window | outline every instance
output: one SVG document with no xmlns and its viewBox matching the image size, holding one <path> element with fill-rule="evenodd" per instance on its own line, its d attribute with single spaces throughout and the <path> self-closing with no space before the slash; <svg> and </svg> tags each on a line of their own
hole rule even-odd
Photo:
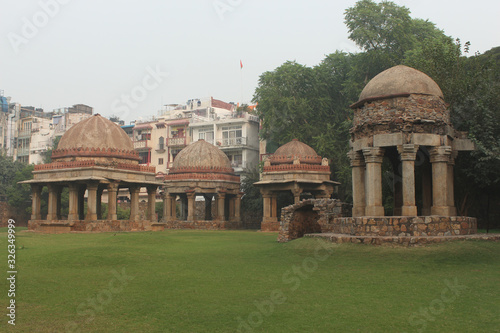
<svg viewBox="0 0 500 333">
<path fill-rule="evenodd" d="M 164 159 L 163 158 L 159 158 L 158 161 L 158 165 L 163 165 L 164 161 Z"/>
<path fill-rule="evenodd" d="M 222 140 L 223 138 L 222 145 L 224 146 L 240 144 L 242 143 L 242 127 L 240 126 L 226 126 L 222 127 Z"/>
<path fill-rule="evenodd" d="M 164 137 L 160 137 L 158 143 L 158 148 L 159 150 L 163 150 L 164 148 Z"/>
<path fill-rule="evenodd" d="M 199 129 L 199 139 L 202 139 L 212 144 L 214 143 L 214 132 L 212 127 L 206 127 L 208 128 L 203 128 Z"/>
</svg>

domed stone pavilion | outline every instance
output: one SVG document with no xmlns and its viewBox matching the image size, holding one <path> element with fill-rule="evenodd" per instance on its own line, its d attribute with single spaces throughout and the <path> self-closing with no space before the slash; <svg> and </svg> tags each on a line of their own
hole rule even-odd
<svg viewBox="0 0 500 333">
<path fill-rule="evenodd" d="M 291 192 L 294 198 L 294 203 L 298 203 L 302 193 L 306 192 L 312 195 L 316 198 L 330 198 L 334 190 L 334 186 L 339 183 L 330 180 L 330 168 L 327 159 L 319 156 L 313 148 L 295 139 L 279 147 L 265 162 L 261 179 L 260 181 L 253 184 L 259 187 L 263 198 L 263 219 L 261 225 L 261 231 L 278 231 L 280 227 L 278 216 L 277 197 L 279 192 Z"/>
<path fill-rule="evenodd" d="M 240 207 L 241 202 L 240 177 L 236 175 L 226 154 L 215 146 L 203 140 L 200 140 L 192 143 L 179 152 L 174 161 L 173 166 L 165 177 L 164 190 L 164 222 L 159 224 L 165 228 L 212 229 L 234 229 L 241 228 Z M 196 214 L 196 196 L 202 196 L 204 200 L 204 211 L 201 217 Z M 215 212 L 212 214 L 212 202 L 215 198 Z M 180 209 L 177 210 L 176 198 L 180 199 Z"/>
<path fill-rule="evenodd" d="M 155 218 L 154 212 L 156 189 L 160 185 L 155 179 L 155 167 L 140 166 L 138 153 L 134 150 L 132 142 L 122 128 L 105 118 L 97 114 L 71 127 L 61 138 L 57 149 L 52 152 L 52 163 L 35 166 L 33 179 L 25 182 L 30 184 L 32 189 L 32 215 L 29 224 L 29 229 L 53 232 L 76 231 L 111 231 L 144 230 L 150 229 L 150 224 Z M 130 220 L 117 220 L 117 193 L 119 188 L 128 188 L 131 196 Z M 147 187 L 148 195 L 148 221 L 139 221 L 139 192 L 141 187 Z M 43 186 L 48 186 L 48 211 L 46 220 L 41 220 L 40 203 Z M 61 194 L 64 187 L 69 188 L 69 203 L 67 220 L 61 216 Z M 108 194 L 108 213 L 106 221 L 101 220 L 101 198 L 104 190 Z M 84 210 L 85 193 L 87 193 L 87 210 Z"/>
<path fill-rule="evenodd" d="M 376 235 L 384 227 L 384 235 L 427 235 L 466 234 L 475 232 L 475 218 L 457 217 L 454 199 L 454 162 L 459 151 L 469 151 L 474 149 L 474 144 L 467 137 L 467 133 L 456 131 L 450 120 L 450 114 L 439 87 L 428 75 L 409 67 L 400 65 L 391 68 L 375 76 L 365 87 L 356 103 L 351 106 L 354 110 L 354 116 L 349 153 L 352 169 L 353 193 L 353 224 L 358 225 L 356 217 L 374 217 Z M 394 200 L 392 211 L 387 215 L 409 217 L 400 219 L 382 219 L 386 214 L 383 204 L 383 184 L 390 180 L 391 194 Z M 383 180 L 382 167 L 384 160 L 388 163 L 392 175 Z M 415 222 L 402 229 L 397 226 L 401 220 L 407 222 L 411 220 Z M 416 216 L 433 216 L 424 220 Z M 368 229 L 360 228 L 369 233 Z"/>
</svg>

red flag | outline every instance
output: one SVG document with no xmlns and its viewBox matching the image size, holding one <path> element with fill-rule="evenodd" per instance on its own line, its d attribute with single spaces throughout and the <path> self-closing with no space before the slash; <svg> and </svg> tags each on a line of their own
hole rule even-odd
<svg viewBox="0 0 500 333">
<path fill-rule="evenodd" d="M 240 59 L 240 69 L 244 68 L 243 67 L 242 61 Z"/>
</svg>

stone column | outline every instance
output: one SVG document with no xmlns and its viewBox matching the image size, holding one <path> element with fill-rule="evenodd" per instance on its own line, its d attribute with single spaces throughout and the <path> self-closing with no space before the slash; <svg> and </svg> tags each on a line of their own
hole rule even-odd
<svg viewBox="0 0 500 333">
<path fill-rule="evenodd" d="M 419 145 L 409 144 L 405 144 L 398 147 L 398 151 L 400 155 L 402 163 L 402 181 L 403 197 L 402 216 L 417 216 L 417 209 L 415 201 L 415 168 L 414 164 L 419 147 Z"/>
<path fill-rule="evenodd" d="M 69 184 L 69 200 L 68 207 L 69 205 L 68 212 L 68 221 L 72 221 L 77 220 L 79 219 L 78 210 L 78 206 L 79 188 L 80 188 L 79 184 L 74 183 L 70 183 L 72 184 Z"/>
<path fill-rule="evenodd" d="M 49 184 L 48 187 L 49 194 L 48 197 L 48 206 L 47 221 L 52 221 L 57 219 L 57 202 L 58 197 L 57 192 L 58 194 L 58 188 L 57 186 L 53 184 Z"/>
<path fill-rule="evenodd" d="M 187 193 L 188 207 L 187 220 L 190 221 L 195 221 L 195 203 L 196 193 L 194 192 L 190 192 L 192 193 Z"/>
<path fill-rule="evenodd" d="M 148 199 L 148 220 L 152 222 L 156 222 L 156 215 L 155 211 L 156 201 L 156 192 L 157 186 L 149 186 L 147 187 Z"/>
<path fill-rule="evenodd" d="M 450 216 L 455 216 L 458 214 L 457 213 L 454 200 L 454 168 L 455 160 L 458 154 L 458 152 L 456 151 L 452 151 L 448 165 L 447 176 L 449 177 L 447 178 L 448 184 L 448 189 L 447 204 L 448 202 Z"/>
<path fill-rule="evenodd" d="M 208 221 L 208 220 L 212 220 L 212 201 L 213 195 L 211 194 L 204 194 L 205 204 L 205 215 L 204 219 Z"/>
<path fill-rule="evenodd" d="M 382 204 L 382 180 L 381 167 L 384 155 L 384 149 L 377 147 L 370 147 L 368 148 L 363 148 L 363 153 L 365 158 L 366 170 L 366 175 L 365 179 L 366 183 L 365 193 L 366 199 L 365 216 L 384 216 L 384 208 Z"/>
<path fill-rule="evenodd" d="M 41 198 L 42 186 L 38 184 L 31 184 L 32 202 L 32 207 L 31 220 L 41 220 Z"/>
<path fill-rule="evenodd" d="M 217 201 L 217 220 L 223 222 L 221 221 L 225 221 L 225 200 L 226 194 L 224 193 L 218 193 L 217 196 L 218 196 Z"/>
<path fill-rule="evenodd" d="M 360 152 L 350 151 L 348 155 L 350 159 L 350 163 L 352 170 L 353 201 L 352 215 L 353 217 L 364 216 L 365 214 L 365 164 L 363 154 Z"/>
<path fill-rule="evenodd" d="M 449 187 L 448 184 L 449 179 L 448 174 L 448 165 L 450 157 L 452 151 L 450 146 L 438 146 L 440 147 L 435 147 L 430 150 L 430 159 L 432 166 L 432 177 L 433 199 L 433 205 L 431 208 L 431 215 L 450 216 L 451 214 L 451 208 L 448 204 Z"/>
<path fill-rule="evenodd" d="M 241 219 L 241 215 L 240 217 L 241 211 L 241 200 L 242 194 L 237 194 L 235 198 L 234 216 L 234 220 L 239 222 Z"/>
<path fill-rule="evenodd" d="M 130 186 L 129 189 L 130 194 L 131 198 L 130 209 L 130 215 L 129 219 L 133 221 L 136 221 L 140 219 L 139 212 L 139 198 L 140 186 L 134 185 L 136 186 Z"/>
<path fill-rule="evenodd" d="M 294 186 L 292 190 L 291 191 L 294 197 L 294 204 L 296 204 L 300 202 L 300 196 L 303 191 L 304 190 L 297 185 L 299 184 L 294 184 Z"/>
<path fill-rule="evenodd" d="M 277 209 L 277 193 L 272 193 L 271 198 L 271 216 L 273 220 L 274 221 L 278 222 Z"/>
<path fill-rule="evenodd" d="M 164 220 L 165 222 L 174 221 L 177 219 L 176 212 L 176 202 L 175 198 L 176 198 L 175 194 L 165 193 L 164 194 Z"/>
<path fill-rule="evenodd" d="M 268 221 L 271 217 L 271 195 L 268 193 L 262 193 L 263 201 L 263 219 L 264 221 Z"/>
<path fill-rule="evenodd" d="M 89 221 L 93 221 L 97 220 L 97 197 L 98 183 L 93 183 L 91 184 L 87 184 L 88 197 L 87 198 L 87 213 L 85 217 L 85 220 Z"/>
<path fill-rule="evenodd" d="M 118 183 L 110 183 L 107 188 L 108 194 L 108 213 L 107 220 L 116 220 L 118 219 L 117 214 L 117 199 L 118 187 Z"/>
</svg>

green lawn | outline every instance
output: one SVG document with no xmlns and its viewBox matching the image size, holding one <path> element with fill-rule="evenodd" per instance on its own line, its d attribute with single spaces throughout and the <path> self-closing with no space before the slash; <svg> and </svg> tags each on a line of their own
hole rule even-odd
<svg viewBox="0 0 500 333">
<path fill-rule="evenodd" d="M 500 332 L 500 243 L 481 241 L 454 242 L 418 248 L 382 247 L 349 244 L 337 245 L 314 239 L 299 239 L 286 244 L 276 243 L 277 234 L 245 231 L 208 232 L 192 231 L 166 231 L 162 232 L 46 235 L 24 232 L 17 233 L 16 327 L 7 324 L 7 279 L 0 281 L 2 308 L 0 331 L 37 332 L 255 332 Z M 0 247 L 5 254 L 2 266 L 7 272 L 7 232 L 0 233 Z"/>
</svg>

